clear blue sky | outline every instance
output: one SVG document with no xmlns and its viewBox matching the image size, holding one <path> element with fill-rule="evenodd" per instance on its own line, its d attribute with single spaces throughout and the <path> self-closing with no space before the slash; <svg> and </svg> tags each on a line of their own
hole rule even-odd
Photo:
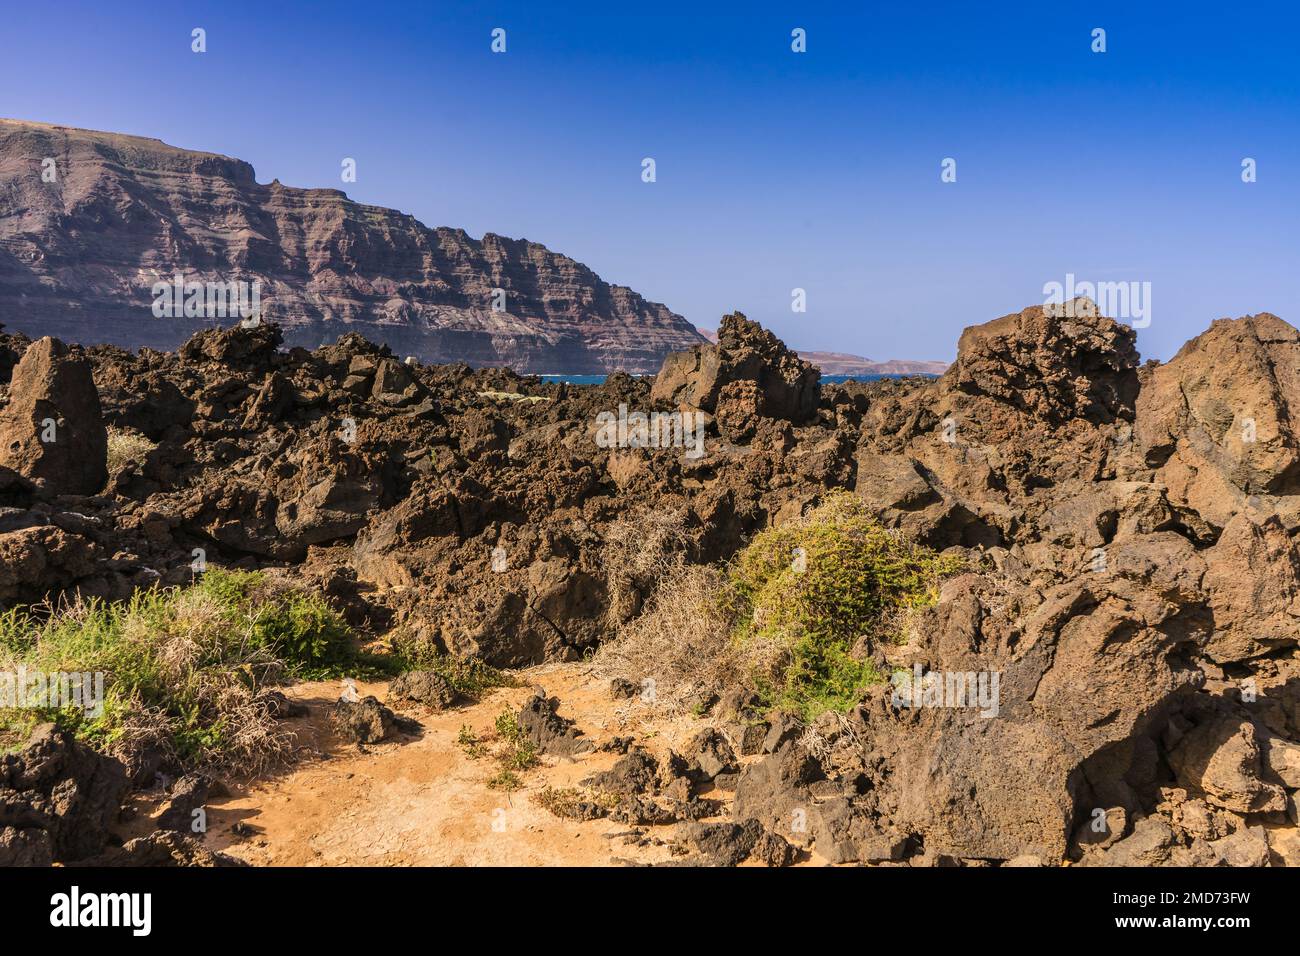
<svg viewBox="0 0 1300 956">
<path fill-rule="evenodd" d="M 247 159 L 264 182 L 343 188 L 358 201 L 400 208 L 426 222 L 537 240 L 711 328 L 724 311 L 740 308 L 798 347 L 850 351 L 876 358 L 952 358 L 960 328 L 1041 301 L 1044 282 L 1080 279 L 1151 282 L 1152 323 L 1138 337 L 1144 356 L 1166 358 L 1216 317 L 1268 310 L 1300 325 L 1300 73 L 1294 63 L 1300 16 L 1283 4 L 1112 3 L 709 4 L 609 4 L 363 2 L 275 3 L 71 2 L 58 5 L 7 3 L 0 71 L 0 115 L 138 134 Z M 790 30 L 806 28 L 808 53 L 790 52 Z M 340 183 L 342 158 L 358 160 L 358 182 Z M 192 28 L 207 29 L 208 53 L 190 52 Z M 808 313 L 790 312 L 793 287 L 807 289 Z M 1258 161 L 1258 183 L 1241 183 L 1242 158 Z M 957 183 L 939 182 L 943 158 L 957 159 Z M 1092 28 L 1107 29 L 1107 53 L 1090 52 Z M 507 54 L 490 52 L 490 31 L 507 30 Z M 657 162 L 657 183 L 641 182 L 641 159 Z"/>
</svg>

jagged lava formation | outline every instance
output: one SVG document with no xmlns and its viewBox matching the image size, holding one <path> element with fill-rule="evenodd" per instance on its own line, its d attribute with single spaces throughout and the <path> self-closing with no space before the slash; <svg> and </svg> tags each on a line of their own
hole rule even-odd
<svg viewBox="0 0 1300 956">
<path fill-rule="evenodd" d="M 5 510 L 0 535 L 0 599 L 13 604 L 78 593 L 120 598 L 140 586 L 188 581 L 191 548 L 204 547 L 214 562 L 291 569 L 376 630 L 399 625 L 446 649 L 506 666 L 577 659 L 611 635 L 605 560 L 609 528 L 637 508 L 680 515 L 690 561 L 727 560 L 758 530 L 803 514 L 834 489 L 852 490 L 889 528 L 968 557 L 973 570 L 949 579 L 906 642 L 871 647 L 883 667 L 1001 674 L 998 717 L 965 708 L 899 708 L 882 685 L 845 716 L 816 729 L 828 746 L 807 752 L 797 733 L 773 732 L 771 749 L 739 770 L 731 813 L 839 862 L 1266 865 L 1296 859 L 1296 792 L 1300 787 L 1300 422 L 1300 332 L 1268 313 L 1214 323 L 1166 364 L 1140 364 L 1133 329 L 1082 310 L 1038 306 L 965 330 L 956 363 L 941 377 L 821 386 L 816 370 L 743 315 L 725 317 L 718 342 L 670 356 L 655 383 L 616 374 L 595 388 L 549 384 L 508 371 L 408 364 L 356 335 L 317 350 L 283 349 L 276 328 L 200 332 L 177 353 L 70 348 L 5 336 L 0 367 L 31 394 L 11 394 L 0 418 Z M 36 414 L 76 416 L 85 455 L 96 454 L 104 425 L 138 430 L 159 444 L 140 461 L 118 466 L 97 495 L 40 467 L 39 450 L 17 441 Z M 634 409 L 700 407 L 712 417 L 705 455 L 688 459 L 681 448 L 598 448 L 596 415 L 623 404 Z M 709 721 L 733 739 L 756 717 L 719 708 Z M 788 833 L 791 808 L 807 809 L 807 832 Z M 495 547 L 508 553 L 508 568 L 492 569 Z M 85 398 L 92 377 L 103 412 Z"/>
</svg>

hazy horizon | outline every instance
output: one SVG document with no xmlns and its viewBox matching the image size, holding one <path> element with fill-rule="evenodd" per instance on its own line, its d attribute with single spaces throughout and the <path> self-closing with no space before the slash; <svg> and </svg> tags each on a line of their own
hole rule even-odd
<svg viewBox="0 0 1300 956">
<path fill-rule="evenodd" d="M 1149 283 L 1150 326 L 1138 329 L 1143 357 L 1165 359 L 1216 318 L 1266 311 L 1300 322 L 1300 290 L 1294 269 L 1298 90 L 1286 53 L 1290 11 L 1229 13 L 1183 5 L 1174 16 L 1105 4 L 1009 8 L 995 15 L 943 5 L 862 14 L 765 3 L 708 15 L 670 4 L 643 15 L 614 15 L 578 6 L 556 13 L 521 5 L 320 4 L 303 15 L 246 4 L 188 8 L 146 3 L 118 12 L 75 1 L 67 11 L 83 28 L 64 32 L 46 12 L 21 7 L 8 13 L 11 54 L 0 67 L 5 116 L 156 138 L 177 147 L 223 153 L 252 163 L 260 182 L 341 189 L 358 202 L 400 209 L 425 223 L 536 241 L 710 329 L 726 311 L 743 310 L 799 349 L 852 353 L 875 359 L 952 360 L 961 329 L 1042 301 L 1044 284 L 1068 280 Z M 341 181 L 340 162 L 356 158 L 357 182 Z M 956 159 L 957 182 L 941 182 L 941 161 Z M 191 30 L 206 30 L 207 52 L 191 52 Z M 1106 53 L 1092 53 L 1094 27 L 1106 29 Z M 806 290 L 807 313 L 790 311 L 795 288 Z M 494 28 L 506 29 L 506 53 L 491 52 Z M 806 30 L 807 53 L 791 51 L 794 28 Z M 655 159 L 656 182 L 641 181 L 645 157 Z M 1241 181 L 1246 158 L 1256 162 L 1257 182 Z"/>
</svg>

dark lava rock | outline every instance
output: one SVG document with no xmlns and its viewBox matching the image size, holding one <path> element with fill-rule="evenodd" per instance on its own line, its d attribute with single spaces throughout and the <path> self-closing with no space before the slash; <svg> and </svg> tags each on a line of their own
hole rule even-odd
<svg viewBox="0 0 1300 956">
<path fill-rule="evenodd" d="M 172 787 L 169 802 L 157 819 L 157 824 L 160 829 L 187 834 L 194 832 L 194 811 L 204 807 L 210 796 L 219 790 L 219 785 L 211 778 L 202 774 L 188 774 L 177 781 Z"/>
<path fill-rule="evenodd" d="M 249 864 L 228 855 L 209 850 L 197 839 L 168 830 L 158 830 L 146 836 L 128 841 L 121 847 L 108 850 L 98 855 L 75 864 L 79 866 L 102 867 L 243 867 Z"/>
<path fill-rule="evenodd" d="M 391 682 L 388 691 L 388 700 L 402 700 L 413 701 L 437 710 L 447 709 L 457 701 L 459 694 L 445 677 L 433 671 L 418 671 L 406 671 Z"/>
<path fill-rule="evenodd" d="M 542 752 L 556 756 L 572 757 L 593 750 L 592 742 L 582 738 L 582 732 L 575 726 L 573 721 L 560 717 L 557 712 L 560 703 L 558 698 L 546 696 L 544 690 L 537 688 L 534 693 L 524 704 L 518 716 L 520 726 L 528 737 Z"/>
<path fill-rule="evenodd" d="M 336 728 L 343 739 L 361 744 L 378 742 L 385 739 L 395 730 L 411 733 L 419 727 L 418 723 L 398 716 L 372 696 L 367 696 L 359 701 L 351 702 L 341 699 L 335 704 L 331 715 Z"/>
<path fill-rule="evenodd" d="M 74 739 L 72 734 L 51 723 L 37 726 L 23 751 L 0 758 L 0 865 L 47 865 L 51 862 L 72 862 L 99 852 L 105 844 L 128 789 L 126 770 L 119 761 L 102 756 Z"/>
</svg>

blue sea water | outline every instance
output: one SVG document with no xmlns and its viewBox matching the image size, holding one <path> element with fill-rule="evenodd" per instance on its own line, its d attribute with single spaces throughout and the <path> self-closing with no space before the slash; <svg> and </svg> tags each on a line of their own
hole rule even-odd
<svg viewBox="0 0 1300 956">
<path fill-rule="evenodd" d="M 539 376 L 545 382 L 553 383 L 564 382 L 580 385 L 597 385 L 603 383 L 606 377 L 602 374 L 580 375 L 569 375 L 558 373 Z M 876 381 L 884 379 L 910 377 L 908 376 L 883 374 L 870 374 L 861 376 L 839 375 L 823 375 L 821 379 L 822 383 L 840 383 L 848 381 Z M 937 377 L 935 376 L 921 376 L 925 377 Z"/>
</svg>

